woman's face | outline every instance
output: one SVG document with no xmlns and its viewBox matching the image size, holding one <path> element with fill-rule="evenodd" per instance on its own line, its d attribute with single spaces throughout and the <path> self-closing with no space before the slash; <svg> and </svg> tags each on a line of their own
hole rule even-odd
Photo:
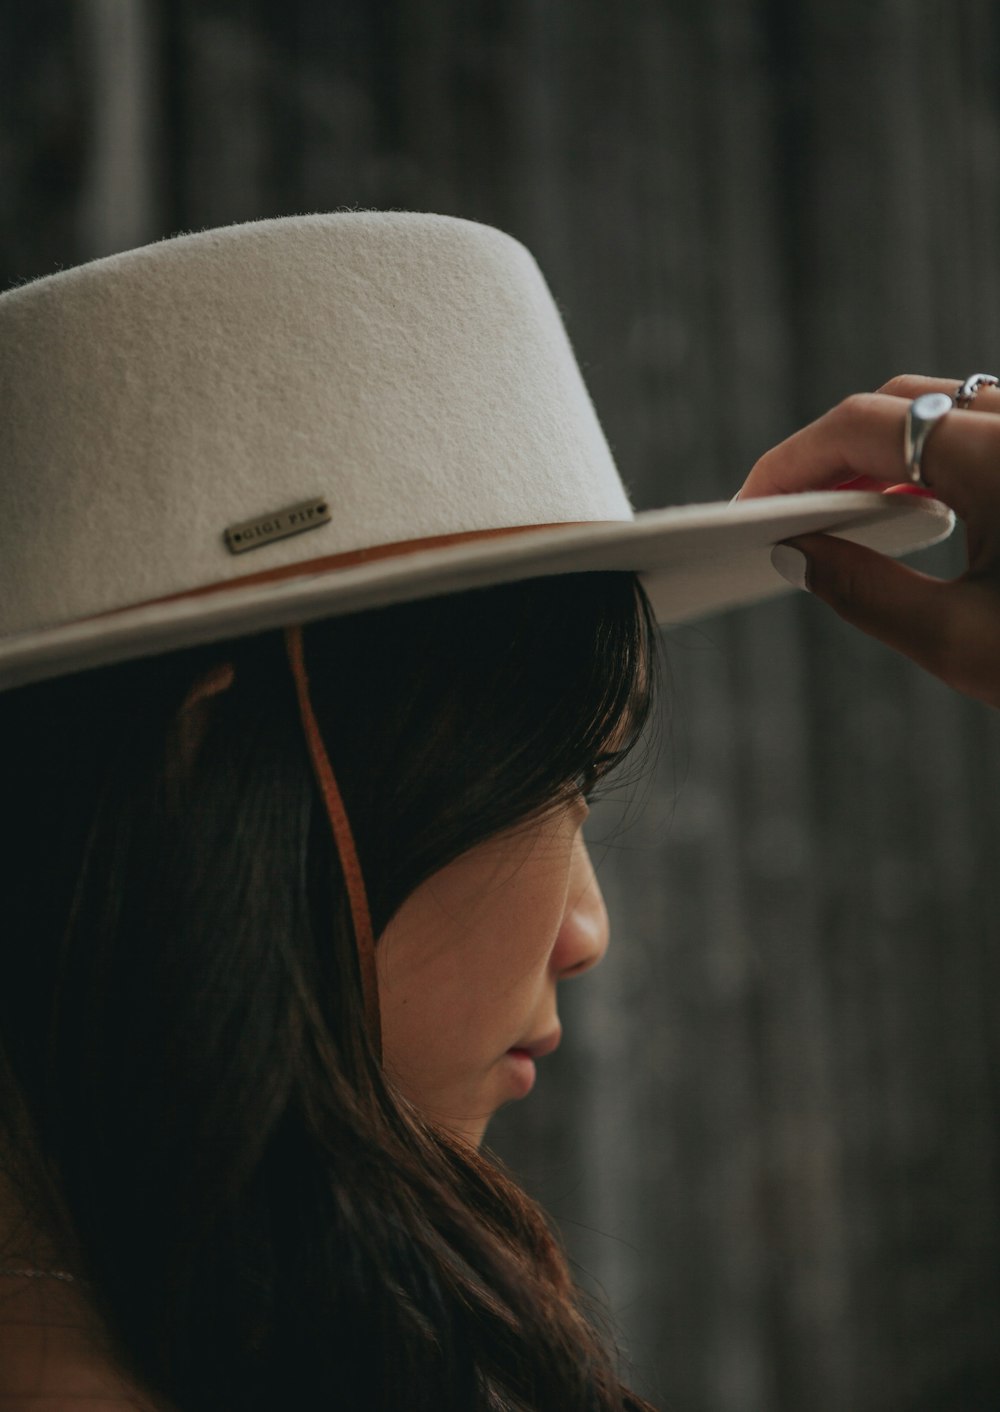
<svg viewBox="0 0 1000 1412">
<path fill-rule="evenodd" d="M 608 916 L 580 828 L 589 811 L 580 797 L 546 820 L 500 834 L 475 847 L 426 880 L 405 901 L 380 936 L 376 950 L 385 1068 L 398 1087 L 427 1117 L 479 1145 L 491 1115 L 506 1102 L 529 1093 L 535 1077 L 531 1058 L 510 1053 L 514 1049 L 552 1049 L 558 1041 L 557 982 L 588 970 L 604 956 L 609 938 Z"/>
</svg>

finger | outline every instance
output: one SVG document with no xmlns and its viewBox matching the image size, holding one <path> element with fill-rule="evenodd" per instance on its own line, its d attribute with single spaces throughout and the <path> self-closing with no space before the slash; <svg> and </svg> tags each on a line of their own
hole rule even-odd
<svg viewBox="0 0 1000 1412">
<path fill-rule="evenodd" d="M 849 478 L 865 475 L 881 483 L 897 483 L 905 478 L 904 431 L 908 407 L 906 400 L 884 393 L 854 394 L 765 454 L 753 468 L 740 493 L 740 499 L 832 487 Z M 985 502 L 995 506 L 1000 496 L 1000 417 L 987 413 L 967 410 L 947 414 L 930 430 L 922 458 L 923 475 L 936 496 L 967 519 L 969 507 Z"/>
<path fill-rule="evenodd" d="M 932 377 L 921 375 L 906 374 L 894 376 L 880 387 L 877 392 L 910 401 L 929 392 L 942 392 L 954 398 L 965 379 Z M 977 391 L 974 404 L 977 411 L 1000 413 L 1000 387 L 984 386 Z M 832 488 L 843 489 L 874 490 L 883 489 L 882 482 L 868 475 L 851 476 L 845 481 L 832 482 Z M 748 480 L 732 499 L 750 498 L 754 495 L 779 493 L 770 489 L 759 489 Z M 912 494 L 929 494 L 923 488 L 908 482 L 892 488 Z"/>
<path fill-rule="evenodd" d="M 907 657 L 954 688 L 994 706 L 1000 706 L 1000 593 L 994 585 L 967 575 L 952 581 L 937 580 L 853 542 L 828 535 L 805 535 L 786 542 L 807 556 L 807 588 L 847 621 Z"/>
<path fill-rule="evenodd" d="M 880 388 L 879 392 L 911 401 L 917 397 L 929 392 L 942 392 L 954 399 L 964 379 L 953 379 L 907 374 L 893 377 Z M 1000 387 L 983 386 L 976 393 L 972 406 L 979 412 L 1000 413 Z"/>
<path fill-rule="evenodd" d="M 956 399 L 965 380 L 905 374 L 894 376 L 878 389 L 881 393 L 902 398 L 908 403 L 929 392 L 942 392 Z M 968 527 L 968 543 L 970 568 L 975 571 L 994 557 L 993 536 L 977 525 Z M 1000 386 L 981 385 L 975 392 L 973 405 L 977 412 L 1000 413 Z M 893 487 L 882 493 L 901 493 L 938 496 L 938 492 L 910 483 Z M 869 477 L 863 476 L 837 486 L 841 489 L 878 489 L 878 483 Z M 966 411 L 970 408 L 956 406 L 956 411 Z"/>
</svg>

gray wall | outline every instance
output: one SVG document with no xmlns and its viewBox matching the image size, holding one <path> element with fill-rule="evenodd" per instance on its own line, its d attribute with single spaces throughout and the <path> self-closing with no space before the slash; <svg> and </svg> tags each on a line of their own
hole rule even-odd
<svg viewBox="0 0 1000 1412">
<path fill-rule="evenodd" d="M 280 3 L 6 0 L 0 66 L 0 274 L 3 284 L 184 229 L 354 204 L 438 211 L 498 224 L 532 248 L 560 305 L 604 426 L 637 508 L 730 497 L 759 453 L 842 397 L 906 370 L 959 376 L 1000 365 L 1000 13 L 984 0 L 839 0 L 511 0 L 284 0 Z M 565 990 L 566 1044 L 544 1063 L 536 1094 L 500 1115 L 490 1140 L 558 1219 L 583 1281 L 609 1302 L 642 1389 L 677 1412 L 963 1412 L 1000 1406 L 1000 1210 L 998 1206 L 998 903 L 1000 724 L 993 713 L 957 697 L 802 595 L 665 634 L 669 692 L 658 759 L 633 799 L 596 806 L 587 830 L 614 925 L 613 949 L 601 970 Z M 931 573 L 962 570 L 962 536 L 921 558 Z"/>
</svg>

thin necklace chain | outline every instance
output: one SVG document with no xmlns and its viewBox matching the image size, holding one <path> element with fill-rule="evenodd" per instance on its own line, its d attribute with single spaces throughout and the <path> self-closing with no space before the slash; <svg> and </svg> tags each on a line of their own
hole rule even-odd
<svg viewBox="0 0 1000 1412">
<path fill-rule="evenodd" d="M 0 1276 L 50 1277 L 75 1283 L 76 1276 L 65 1271 L 47 1271 L 30 1269 L 24 1270 L 9 1268 L 0 1268 Z"/>
</svg>

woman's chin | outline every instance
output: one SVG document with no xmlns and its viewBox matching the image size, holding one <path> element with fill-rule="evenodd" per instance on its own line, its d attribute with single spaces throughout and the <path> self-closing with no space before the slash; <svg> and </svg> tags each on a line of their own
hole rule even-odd
<svg viewBox="0 0 1000 1412">
<path fill-rule="evenodd" d="M 533 1087 L 536 1077 L 533 1060 L 510 1051 L 488 1073 L 482 1086 L 487 1092 L 474 1098 L 469 1092 L 460 1098 L 456 1095 L 449 1102 L 440 1091 L 432 1101 L 416 1099 L 416 1105 L 428 1120 L 476 1148 L 482 1144 L 489 1123 L 497 1110 L 527 1095 Z"/>
</svg>

